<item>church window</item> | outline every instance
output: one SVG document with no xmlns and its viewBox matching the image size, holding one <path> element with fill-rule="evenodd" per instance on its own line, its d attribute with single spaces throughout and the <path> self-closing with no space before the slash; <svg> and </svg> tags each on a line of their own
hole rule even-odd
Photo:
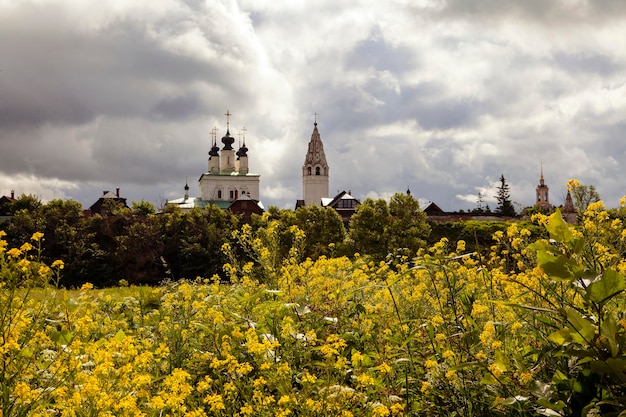
<svg viewBox="0 0 626 417">
<path fill-rule="evenodd" d="M 308 175 L 311 175 L 312 174 L 312 170 L 311 167 L 307 167 Z"/>
<path fill-rule="evenodd" d="M 233 199 L 235 195 L 235 191 L 234 190 L 230 190 L 230 199 Z"/>
<path fill-rule="evenodd" d="M 316 175 L 320 175 L 320 167 L 316 167 Z"/>
<path fill-rule="evenodd" d="M 217 193 L 217 198 L 220 199 L 222 198 L 222 190 L 218 190 Z"/>
</svg>

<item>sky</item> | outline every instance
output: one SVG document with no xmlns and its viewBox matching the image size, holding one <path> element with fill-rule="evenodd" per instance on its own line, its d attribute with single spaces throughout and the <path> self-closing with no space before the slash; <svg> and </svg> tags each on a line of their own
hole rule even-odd
<svg viewBox="0 0 626 417">
<path fill-rule="evenodd" d="M 476 209 L 479 192 L 493 209 L 500 176 L 504 176 L 516 209 L 533 205 L 541 171 L 550 190 L 550 202 L 557 206 L 565 203 L 565 183 L 573 177 L 586 185 L 594 185 L 607 207 L 617 207 L 626 190 L 626 24 L 626 2 L 613 0 L 354 0 L 349 2 L 334 0 L 162 0 L 140 1 L 114 0 L 0 0 L 0 195 L 33 194 L 45 202 L 55 199 L 74 199 L 87 208 L 107 190 L 119 190 L 129 202 L 145 200 L 160 208 L 166 200 L 183 197 L 186 180 L 192 196 L 199 196 L 198 179 L 207 170 L 212 128 L 218 128 L 218 141 L 226 132 L 226 112 L 230 111 L 230 133 L 237 138 L 244 130 L 251 172 L 260 174 L 260 197 L 265 207 L 293 208 L 302 195 L 301 171 L 316 116 L 330 169 L 330 197 L 345 189 L 358 199 L 387 197 L 410 188 L 412 196 L 432 201 L 446 211 Z"/>
</svg>

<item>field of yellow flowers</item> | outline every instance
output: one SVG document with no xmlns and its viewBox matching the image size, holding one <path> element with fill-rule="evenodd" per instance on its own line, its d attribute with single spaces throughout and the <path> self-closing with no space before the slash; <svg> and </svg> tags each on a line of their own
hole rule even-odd
<svg viewBox="0 0 626 417">
<path fill-rule="evenodd" d="M 53 285 L 64 267 L 60 260 L 49 266 L 38 263 L 40 243 L 44 236 L 36 232 L 21 248 L 8 248 L 0 238 L 0 416 L 369 416 L 626 415 L 626 317 L 624 307 L 626 232 L 621 220 L 611 218 L 600 202 L 591 206 L 576 229 L 564 223 L 559 213 L 534 219 L 545 226 L 551 239 L 529 242 L 530 233 L 514 224 L 495 236 L 497 243 L 487 255 L 468 252 L 464 242 L 441 241 L 412 259 L 395 259 L 375 265 L 362 257 L 298 260 L 299 229 L 293 228 L 295 245 L 287 261 L 275 259 L 271 245 L 272 225 L 261 240 L 245 228 L 237 236 L 243 248 L 256 256 L 253 263 L 240 264 L 235 257 L 225 267 L 231 278 L 230 286 L 208 279 L 165 283 L 157 288 L 139 287 L 98 290 L 87 284 L 79 290 L 61 290 Z"/>
</svg>

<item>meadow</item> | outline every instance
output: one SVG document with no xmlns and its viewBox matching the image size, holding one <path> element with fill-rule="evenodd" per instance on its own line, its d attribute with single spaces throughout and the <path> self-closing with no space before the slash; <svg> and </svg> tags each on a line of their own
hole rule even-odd
<svg viewBox="0 0 626 417">
<path fill-rule="evenodd" d="M 36 233 L 19 248 L 9 248 L 0 234 L 0 416 L 435 416 L 626 416 L 626 317 L 624 307 L 626 231 L 620 218 L 612 218 L 600 201 L 591 205 L 576 228 L 565 223 L 558 211 L 549 217 L 536 214 L 534 221 L 546 229 L 551 239 L 530 241 L 530 232 L 512 223 L 506 231 L 494 234 L 495 243 L 486 254 L 467 251 L 465 241 L 451 242 L 444 238 L 411 258 L 395 257 L 376 263 L 365 256 L 301 259 L 299 245 L 305 233 L 293 226 L 293 245 L 287 259 L 277 259 L 271 244 L 274 231 L 270 223 L 262 241 L 245 227 L 235 235 L 238 243 L 253 261 L 237 259 L 236 251 L 227 244 L 221 249 L 230 261 L 224 267 L 230 278 L 228 286 L 211 277 L 165 282 L 158 286 L 96 289 L 90 283 L 72 291 L 56 287 L 65 266 L 60 260 L 49 265 L 40 262 L 43 234 Z"/>
</svg>

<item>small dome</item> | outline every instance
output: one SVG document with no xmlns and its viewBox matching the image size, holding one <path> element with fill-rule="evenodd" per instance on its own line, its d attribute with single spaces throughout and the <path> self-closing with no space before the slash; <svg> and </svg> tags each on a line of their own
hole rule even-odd
<svg viewBox="0 0 626 417">
<path fill-rule="evenodd" d="M 237 152 L 236 155 L 239 157 L 247 157 L 247 153 L 248 149 L 245 145 L 244 143 Z"/>
<path fill-rule="evenodd" d="M 215 143 L 209 152 L 210 157 L 211 156 L 215 156 L 215 157 L 219 156 L 219 148 Z"/>
</svg>

